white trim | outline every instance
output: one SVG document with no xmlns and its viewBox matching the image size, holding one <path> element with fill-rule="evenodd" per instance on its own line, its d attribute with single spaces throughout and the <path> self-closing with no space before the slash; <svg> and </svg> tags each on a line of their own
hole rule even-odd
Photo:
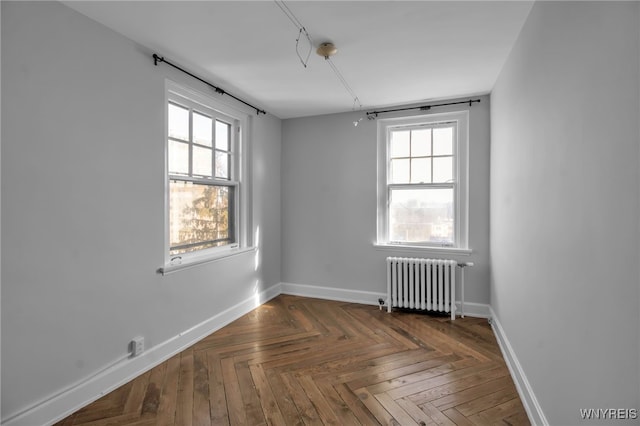
<svg viewBox="0 0 640 426">
<path fill-rule="evenodd" d="M 491 318 L 490 307 L 488 304 L 484 304 L 464 301 L 464 316 L 472 317 L 477 318 Z M 458 300 L 456 300 L 456 315 L 462 315 L 461 308 L 461 302 Z"/>
<path fill-rule="evenodd" d="M 236 227 L 235 232 L 236 242 L 226 246 L 206 249 L 196 252 L 180 254 L 182 264 L 196 265 L 206 262 L 203 258 L 213 261 L 233 255 L 238 247 L 242 250 L 251 249 L 253 238 L 250 231 L 252 224 L 252 176 L 250 164 L 251 148 L 251 116 L 245 111 L 189 87 L 177 83 L 165 78 L 164 124 L 164 136 L 163 140 L 165 167 L 164 194 L 164 264 L 157 270 L 162 273 L 174 272 L 185 268 L 172 264 L 171 259 L 175 257 L 169 254 L 170 239 L 169 194 L 169 188 L 171 176 L 168 172 L 168 110 L 166 106 L 170 100 L 177 98 L 184 100 L 188 104 L 201 105 L 215 115 L 220 114 L 228 121 L 232 121 L 232 139 L 230 172 L 231 180 L 221 182 L 217 180 L 206 181 L 207 184 L 218 184 L 234 186 Z M 190 181 L 198 181 L 198 178 L 189 178 Z"/>
<path fill-rule="evenodd" d="M 388 207 L 389 203 L 388 190 L 388 132 L 391 127 L 402 126 L 411 126 L 421 124 L 431 124 L 442 122 L 455 121 L 457 125 L 457 135 L 454 150 L 456 165 L 457 183 L 455 187 L 454 203 L 455 207 L 455 246 L 451 248 L 460 250 L 460 254 L 468 250 L 469 224 L 469 109 L 464 109 L 456 111 L 397 117 L 378 120 L 377 129 L 377 245 L 384 246 L 389 245 L 388 218 Z M 430 249 L 440 249 L 426 244 L 424 247 Z"/>
<path fill-rule="evenodd" d="M 338 288 L 281 282 L 281 293 L 284 294 L 329 300 L 333 300 L 337 301 L 355 303 L 378 306 L 378 298 L 386 299 L 386 293 L 342 289 Z"/>
<path fill-rule="evenodd" d="M 219 252 L 214 255 L 200 256 L 189 257 L 181 263 L 170 264 L 160 268 L 158 270 L 163 276 L 183 269 L 192 268 L 192 267 L 209 263 L 214 262 L 245 253 L 250 252 L 255 252 L 258 247 L 249 247 L 244 249 L 238 248 L 234 248 Z"/>
<path fill-rule="evenodd" d="M 188 329 L 158 345 L 153 347 L 134 358 L 125 356 L 95 375 L 77 383 L 62 392 L 37 403 L 26 409 L 8 418 L 2 420 L 2 426 L 28 426 L 53 424 L 115 389 L 163 362 L 185 349 L 280 294 L 280 283 L 265 290 Z"/>
<path fill-rule="evenodd" d="M 282 294 L 286 294 L 305 297 L 345 302 L 379 306 L 378 299 L 384 299 L 386 308 L 387 293 L 383 292 L 373 292 L 356 290 L 352 290 L 329 287 L 288 283 L 284 282 L 280 284 Z M 465 316 L 481 318 L 490 318 L 490 306 L 486 304 L 465 302 L 464 305 Z M 456 315 L 460 315 L 460 301 L 456 301 Z"/>
<path fill-rule="evenodd" d="M 518 359 L 508 339 L 494 310 L 490 306 L 490 315 L 491 313 L 490 323 L 495 335 L 503 356 L 510 372 L 521 400 L 526 411 L 531 424 L 546 426 L 549 424 Z"/>
<path fill-rule="evenodd" d="M 473 249 L 467 249 L 448 247 L 419 246 L 412 246 L 410 245 L 396 244 L 374 243 L 374 248 L 378 250 L 391 251 L 413 252 L 428 253 L 440 255 L 450 255 L 448 254 L 467 256 L 473 253 Z"/>
</svg>

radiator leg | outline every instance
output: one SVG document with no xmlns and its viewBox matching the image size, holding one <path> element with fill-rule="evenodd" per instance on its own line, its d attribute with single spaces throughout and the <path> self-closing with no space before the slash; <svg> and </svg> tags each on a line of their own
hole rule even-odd
<svg viewBox="0 0 640 426">
<path fill-rule="evenodd" d="M 464 267 L 462 267 L 461 270 L 461 317 L 463 318 L 465 317 L 464 312 L 464 287 L 465 283 L 464 274 Z"/>
</svg>

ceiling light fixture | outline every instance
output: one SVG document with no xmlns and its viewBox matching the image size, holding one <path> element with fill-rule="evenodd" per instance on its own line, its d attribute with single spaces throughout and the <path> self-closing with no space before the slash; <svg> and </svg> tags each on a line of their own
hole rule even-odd
<svg viewBox="0 0 640 426">
<path fill-rule="evenodd" d="M 320 44 L 316 51 L 317 54 L 325 58 L 325 59 L 329 59 L 329 58 L 337 53 L 337 49 L 333 43 L 329 42 L 325 42 Z"/>
<path fill-rule="evenodd" d="M 324 58 L 330 66 L 340 81 L 352 98 L 353 102 L 352 110 L 356 111 L 356 103 L 361 111 L 363 107 L 358 97 L 337 68 L 331 59 L 338 51 L 335 45 L 330 42 L 323 42 L 316 48 L 316 53 Z M 306 68 L 311 50 L 311 46 L 305 59 L 304 60 L 299 51 L 299 42 L 303 35 L 304 35 L 312 47 L 313 41 L 306 29 L 285 3 L 283 0 L 274 0 L 275 3 L 299 31 L 296 41 L 296 53 L 304 67 Z M 359 121 L 353 122 L 356 127 Z"/>
</svg>

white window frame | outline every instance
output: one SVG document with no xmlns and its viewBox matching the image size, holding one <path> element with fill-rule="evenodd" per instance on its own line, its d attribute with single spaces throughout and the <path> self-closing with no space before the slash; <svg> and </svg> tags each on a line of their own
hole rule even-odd
<svg viewBox="0 0 640 426">
<path fill-rule="evenodd" d="M 419 250 L 438 253 L 467 254 L 471 253 L 468 244 L 469 189 L 468 172 L 469 166 L 468 153 L 469 135 L 468 131 L 469 111 L 460 111 L 380 119 L 377 123 L 377 133 L 378 137 L 377 146 L 378 171 L 377 194 L 377 239 L 375 246 L 382 249 L 403 251 L 410 250 Z M 430 243 L 403 243 L 389 241 L 389 218 L 390 188 L 389 175 L 390 171 L 389 150 L 390 137 L 391 131 L 404 128 L 414 128 L 418 126 L 432 126 L 452 122 L 456 122 L 457 136 L 454 140 L 454 231 L 455 241 L 453 246 Z M 392 185 L 396 187 L 402 187 L 406 185 Z"/>
<path fill-rule="evenodd" d="M 250 208 L 250 193 L 249 144 L 250 115 L 246 112 L 236 109 L 220 101 L 198 91 L 178 84 L 170 80 L 166 80 L 165 87 L 164 112 L 164 183 L 164 266 L 158 270 L 163 274 L 254 250 L 252 246 Z M 170 190 L 170 181 L 176 179 L 197 183 L 229 186 L 234 188 L 234 243 L 180 254 L 170 255 L 170 216 L 169 212 Z M 170 102 L 189 107 L 201 108 L 201 112 L 212 111 L 225 122 L 233 121 L 231 128 L 231 160 L 229 166 L 229 179 L 203 178 L 178 176 L 169 173 L 168 126 L 168 106 Z"/>
</svg>

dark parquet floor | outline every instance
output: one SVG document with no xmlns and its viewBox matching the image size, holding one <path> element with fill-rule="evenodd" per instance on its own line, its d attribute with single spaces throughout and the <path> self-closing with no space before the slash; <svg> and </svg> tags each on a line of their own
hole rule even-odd
<svg viewBox="0 0 640 426">
<path fill-rule="evenodd" d="M 490 327 L 486 319 L 437 317 L 419 313 L 382 311 L 373 306 L 281 295 L 61 421 L 57 426 L 156 425 L 447 425 L 528 425 L 529 421 Z"/>
</svg>

